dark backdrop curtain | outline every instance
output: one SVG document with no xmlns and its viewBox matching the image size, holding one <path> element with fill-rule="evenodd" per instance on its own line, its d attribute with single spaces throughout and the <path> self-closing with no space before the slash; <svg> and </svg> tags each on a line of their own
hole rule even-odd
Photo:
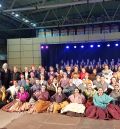
<svg viewBox="0 0 120 129">
<path fill-rule="evenodd" d="M 53 44 L 47 45 L 48 47 L 48 49 L 44 48 L 45 49 L 41 49 L 42 59 L 42 65 L 47 67 L 48 68 L 50 66 L 56 66 L 56 64 L 62 65 L 64 64 L 71 63 L 73 59 L 73 63 L 75 64 L 79 64 L 82 60 L 86 61 L 87 59 L 94 60 L 94 58 L 97 62 L 99 59 L 99 58 L 103 61 L 105 61 L 107 58 L 109 62 L 110 61 L 113 59 L 115 59 L 116 62 L 120 56 L 120 46 L 116 47 L 115 44 L 116 43 L 110 43 L 110 47 L 107 47 L 107 43 L 98 43 L 102 46 L 99 48 L 97 46 L 98 44 L 93 43 L 94 47 L 92 48 L 90 48 L 91 43 L 87 44 L 89 43 L 80 44 L 76 43 L 72 44 Z M 84 45 L 84 48 L 81 48 L 81 45 Z M 69 49 L 66 48 L 66 46 L 69 46 Z M 74 48 L 75 45 L 78 48 Z"/>
</svg>

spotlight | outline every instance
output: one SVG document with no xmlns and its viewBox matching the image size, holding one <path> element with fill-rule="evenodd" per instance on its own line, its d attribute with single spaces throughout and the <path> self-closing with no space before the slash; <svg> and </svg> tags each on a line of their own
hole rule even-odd
<svg viewBox="0 0 120 129">
<path fill-rule="evenodd" d="M 46 49 L 48 49 L 48 46 L 46 46 Z"/>
<path fill-rule="evenodd" d="M 26 19 L 25 22 L 28 23 L 30 21 Z"/>
<path fill-rule="evenodd" d="M 15 17 L 19 17 L 19 14 L 15 14 Z"/>
<path fill-rule="evenodd" d="M 69 46 L 66 46 L 66 49 L 69 49 Z"/>
<path fill-rule="evenodd" d="M 90 45 L 91 48 L 93 48 L 93 45 Z"/>
<path fill-rule="evenodd" d="M 34 23 L 31 25 L 34 27 L 38 26 Z"/>
<path fill-rule="evenodd" d="M 120 45 L 119 44 L 115 44 L 116 47 Z"/>
<path fill-rule="evenodd" d="M 21 19 L 24 21 L 27 19 L 23 18 Z"/>
<path fill-rule="evenodd" d="M 11 14 L 14 15 L 16 13 L 12 12 Z"/>
<path fill-rule="evenodd" d="M 77 48 L 77 46 L 74 46 L 74 48 Z"/>
<path fill-rule="evenodd" d="M 107 44 L 107 47 L 110 47 L 110 44 Z"/>
<path fill-rule="evenodd" d="M 100 47 L 100 45 L 97 45 L 97 47 Z"/>
<path fill-rule="evenodd" d="M 0 9 L 2 7 L 1 3 L 0 5 Z"/>
<path fill-rule="evenodd" d="M 84 48 L 83 44 L 82 46 L 81 44 L 81 48 Z"/>
<path fill-rule="evenodd" d="M 41 46 L 41 49 L 44 49 L 44 46 Z"/>
</svg>

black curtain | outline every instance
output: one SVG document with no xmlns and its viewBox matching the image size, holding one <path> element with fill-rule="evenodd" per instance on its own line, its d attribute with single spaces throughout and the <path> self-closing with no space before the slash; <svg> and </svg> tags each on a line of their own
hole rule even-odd
<svg viewBox="0 0 120 129">
<path fill-rule="evenodd" d="M 63 65 L 63 63 L 68 64 L 66 63 L 71 63 L 73 59 L 73 63 L 75 64 L 79 64 L 82 60 L 86 61 L 87 59 L 94 60 L 94 58 L 97 62 L 99 59 L 100 58 L 102 62 L 108 59 L 108 61 L 111 61 L 113 58 L 116 62 L 120 56 L 120 46 L 115 46 L 116 42 L 109 42 L 110 46 L 109 48 L 107 45 L 109 43 L 101 43 L 103 42 L 99 43 L 100 47 L 96 46 L 98 45 L 98 43 L 85 43 L 83 44 L 79 43 L 69 44 L 71 43 L 65 44 L 60 44 L 40 45 L 44 47 L 44 49 L 41 49 L 42 59 L 42 65 L 47 67 L 48 68 L 50 66 L 56 66 L 56 64 Z M 93 48 L 90 47 L 91 44 L 93 45 Z M 85 48 L 81 48 L 82 44 L 84 47 Z M 116 43 L 119 45 L 119 42 Z M 48 48 L 45 47 L 48 46 Z M 73 47 L 77 46 L 76 47 L 76 48 Z M 68 47 L 70 48 L 65 48 Z"/>
</svg>

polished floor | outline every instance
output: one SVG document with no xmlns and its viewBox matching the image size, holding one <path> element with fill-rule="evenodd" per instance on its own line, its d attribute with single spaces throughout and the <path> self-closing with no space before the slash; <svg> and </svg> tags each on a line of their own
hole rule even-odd
<svg viewBox="0 0 120 129">
<path fill-rule="evenodd" d="M 40 114 L 36 114 L 18 113 L 8 113 L 1 111 L 0 112 L 0 129 L 2 128 L 3 129 L 120 129 L 120 120 L 112 120 L 108 121 L 102 120 L 96 120 L 85 118 L 64 116 L 59 114 L 50 114 L 44 113 Z"/>
</svg>

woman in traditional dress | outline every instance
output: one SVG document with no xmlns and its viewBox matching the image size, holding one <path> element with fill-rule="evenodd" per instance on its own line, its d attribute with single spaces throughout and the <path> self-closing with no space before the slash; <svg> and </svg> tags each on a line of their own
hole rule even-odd
<svg viewBox="0 0 120 129">
<path fill-rule="evenodd" d="M 110 81 L 113 75 L 112 76 L 113 72 L 110 68 L 109 70 L 109 66 L 106 64 L 105 63 L 104 68 L 102 71 L 102 75 L 105 77 L 105 81 L 109 84 L 110 84 Z"/>
<path fill-rule="evenodd" d="M 31 108 L 30 106 L 29 113 L 31 113 L 35 112 L 40 113 L 46 111 L 47 111 L 48 106 L 49 108 L 50 102 L 49 100 L 48 102 L 49 98 L 49 93 L 46 89 L 46 86 L 42 85 L 41 90 L 40 91 L 36 91 L 34 94 L 35 99 L 37 100 L 34 105 L 33 104 Z"/>
<path fill-rule="evenodd" d="M 67 73 L 65 71 L 63 74 L 63 78 L 61 78 L 60 83 L 60 85 L 63 89 L 63 93 L 65 93 L 68 97 L 70 93 L 70 86 L 69 81 L 71 80 L 67 77 Z"/>
<path fill-rule="evenodd" d="M 88 83 L 84 92 L 83 93 L 87 101 L 85 105 L 87 106 L 85 107 L 88 107 L 92 105 L 93 103 L 93 97 L 96 93 L 97 92 L 93 87 L 92 83 Z"/>
<path fill-rule="evenodd" d="M 15 80 L 13 81 L 14 85 L 9 87 L 6 91 L 6 99 L 8 104 L 2 107 L 2 110 L 7 111 L 9 111 L 10 107 L 15 104 L 13 103 L 16 103 L 16 100 L 17 96 L 20 86 L 19 86 L 17 81 Z"/>
<path fill-rule="evenodd" d="M 57 78 L 54 78 L 52 83 L 51 84 L 47 86 L 47 89 L 50 95 L 50 97 L 53 96 L 56 92 L 57 88 L 59 85 Z"/>
<path fill-rule="evenodd" d="M 114 99 L 113 103 L 119 106 L 120 106 L 120 88 L 119 84 L 117 84 L 114 86 L 114 90 L 111 92 L 110 96 L 114 98 Z"/>
<path fill-rule="evenodd" d="M 81 114 L 84 114 L 85 108 L 84 104 L 85 102 L 85 97 L 84 96 L 78 88 L 76 87 L 73 94 L 69 96 L 70 104 L 69 104 L 62 109 L 61 112 L 62 113 L 64 113 L 68 115 L 77 116 L 81 116 Z"/>
<path fill-rule="evenodd" d="M 90 82 L 92 85 L 92 82 L 89 78 L 89 73 L 85 73 L 85 77 L 83 79 L 83 85 L 86 87 Z"/>
<path fill-rule="evenodd" d="M 91 106 L 87 108 L 86 113 L 86 117 L 97 119 L 120 119 L 120 108 L 116 105 L 111 104 L 111 103 L 114 99 L 113 98 L 109 96 L 104 93 L 102 88 L 99 88 L 98 91 L 98 93 L 94 95 L 93 100 L 94 105 Z"/>
<path fill-rule="evenodd" d="M 118 85 L 117 79 L 114 77 L 112 77 L 111 79 L 110 86 L 109 84 L 107 91 L 106 92 L 109 96 L 110 94 L 114 89 L 116 85 Z"/>
<path fill-rule="evenodd" d="M 53 82 L 54 76 L 52 75 L 50 75 L 48 80 L 47 83 L 48 81 L 48 86 L 50 86 Z"/>
<path fill-rule="evenodd" d="M 27 91 L 26 93 L 24 86 L 22 86 L 21 85 L 20 90 L 17 94 L 17 96 L 13 104 L 12 106 L 11 104 L 11 108 L 10 106 L 7 111 L 10 112 L 17 112 L 24 111 L 28 109 L 26 102 L 29 97 L 29 95 Z"/>
<path fill-rule="evenodd" d="M 2 108 L 6 103 L 6 91 L 4 86 L 3 85 L 0 89 L 0 108 Z"/>
<path fill-rule="evenodd" d="M 57 87 L 56 93 L 52 96 L 50 100 L 51 100 L 52 103 L 51 104 L 48 109 L 49 112 L 57 113 L 63 108 L 67 105 L 68 105 L 68 102 L 65 100 L 67 99 L 65 94 L 63 92 L 63 88 L 61 87 Z"/>
<path fill-rule="evenodd" d="M 96 79 L 97 73 L 97 69 L 95 67 L 92 71 L 92 74 L 89 75 L 89 79 L 92 81 L 94 81 Z"/>
</svg>

